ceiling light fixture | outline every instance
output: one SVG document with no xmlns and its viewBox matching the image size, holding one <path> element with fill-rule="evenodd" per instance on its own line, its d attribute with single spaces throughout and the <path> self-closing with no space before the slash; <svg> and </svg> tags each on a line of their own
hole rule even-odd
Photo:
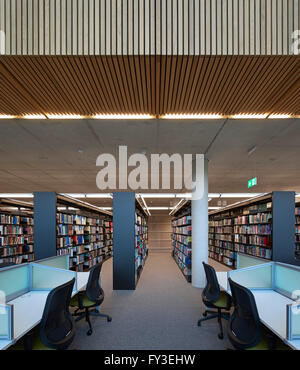
<svg viewBox="0 0 300 370">
<path fill-rule="evenodd" d="M 2 193 L 4 194 L 0 194 L 0 198 L 32 198 L 34 197 L 32 193 Z"/>
<path fill-rule="evenodd" d="M 200 119 L 198 120 L 205 119 L 220 119 L 224 118 L 220 115 L 216 114 L 168 114 L 161 116 L 161 118 L 166 119 L 175 119 L 173 120 L 180 119 Z"/>
<path fill-rule="evenodd" d="M 169 210 L 172 208 L 168 207 L 148 207 L 148 210 Z"/>
<path fill-rule="evenodd" d="M 0 119 L 13 119 L 17 117 L 10 115 L 0 115 Z"/>
<path fill-rule="evenodd" d="M 239 114 L 231 116 L 231 118 L 236 119 L 265 119 L 267 118 L 267 114 Z"/>
<path fill-rule="evenodd" d="M 48 118 L 44 115 L 32 114 L 34 115 L 24 115 L 22 118 L 30 120 L 43 120 Z"/>
<path fill-rule="evenodd" d="M 63 195 L 74 198 L 86 198 L 86 194 L 80 193 L 64 193 L 66 194 L 61 194 Z"/>
<path fill-rule="evenodd" d="M 92 193 L 88 194 L 85 194 L 86 198 L 95 198 L 93 199 L 99 198 L 103 198 L 101 199 L 107 198 L 105 199 L 111 198 L 109 199 L 113 198 L 112 194 L 108 193 L 98 193 L 100 194 L 96 193 L 94 194 Z"/>
<path fill-rule="evenodd" d="M 85 118 L 85 117 L 81 115 L 65 114 L 67 115 L 53 114 L 49 114 L 46 116 L 50 119 L 55 120 L 68 120 L 77 119 L 81 119 Z"/>
<path fill-rule="evenodd" d="M 284 114 L 271 114 L 271 115 L 267 117 L 270 119 L 285 119 L 294 118 L 290 115 Z"/>
<path fill-rule="evenodd" d="M 149 114 L 98 114 L 100 115 L 96 115 L 92 116 L 93 119 L 106 120 L 124 120 L 133 119 L 131 120 L 140 119 L 151 119 L 155 118 L 155 117 Z"/>
</svg>

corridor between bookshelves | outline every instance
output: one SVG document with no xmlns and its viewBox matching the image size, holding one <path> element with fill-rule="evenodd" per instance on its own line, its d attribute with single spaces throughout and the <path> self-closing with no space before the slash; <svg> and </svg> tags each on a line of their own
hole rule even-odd
<svg viewBox="0 0 300 370">
<path fill-rule="evenodd" d="M 80 321 L 77 326 L 77 334 L 71 348 L 82 349 L 89 349 L 142 350 L 151 349 L 155 350 L 180 349 L 192 350 L 197 349 L 224 349 L 229 346 L 227 339 L 220 341 L 215 340 L 218 330 L 218 322 L 211 321 L 200 329 L 197 325 L 197 321 L 201 315 L 202 309 L 201 290 L 193 287 L 186 280 L 169 252 L 153 252 L 150 245 L 149 256 L 135 291 L 112 291 L 112 271 L 113 259 L 104 262 L 101 277 L 102 286 L 105 292 L 105 299 L 100 311 L 112 316 L 113 320 L 109 323 L 104 320 L 92 318 L 92 324 L 95 330 L 91 337 L 86 336 L 86 321 Z"/>
</svg>

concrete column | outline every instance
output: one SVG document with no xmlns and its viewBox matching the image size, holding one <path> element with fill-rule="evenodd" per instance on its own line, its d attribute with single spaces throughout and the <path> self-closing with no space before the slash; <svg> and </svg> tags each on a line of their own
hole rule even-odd
<svg viewBox="0 0 300 370">
<path fill-rule="evenodd" d="M 198 161 L 196 161 L 196 166 L 194 166 L 194 180 L 196 185 L 192 200 L 192 286 L 199 288 L 204 288 L 206 284 L 206 279 L 202 262 L 208 262 L 208 161 L 204 156 Z"/>
</svg>

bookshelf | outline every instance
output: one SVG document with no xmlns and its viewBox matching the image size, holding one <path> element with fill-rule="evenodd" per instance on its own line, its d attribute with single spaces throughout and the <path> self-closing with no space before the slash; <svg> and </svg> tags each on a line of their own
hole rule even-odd
<svg viewBox="0 0 300 370">
<path fill-rule="evenodd" d="M 296 259 L 300 260 L 300 202 L 297 202 L 295 206 L 295 255 Z"/>
<path fill-rule="evenodd" d="M 192 255 L 192 233 L 191 202 L 189 201 L 184 203 L 181 208 L 174 213 L 174 217 L 172 221 L 172 233 L 171 235 L 173 251 L 172 249 L 172 255 L 179 268 L 188 282 L 191 282 L 191 273 L 192 265 L 191 267 Z"/>
<path fill-rule="evenodd" d="M 145 215 L 140 209 L 141 208 L 137 206 L 135 216 L 135 278 L 137 283 L 142 271 L 146 261 L 148 254 L 148 219 Z"/>
<path fill-rule="evenodd" d="M 0 199 L 0 263 L 12 263 L 19 264 L 34 261 L 34 221 L 32 209 L 33 209 L 33 205 L 29 203 L 8 199 Z"/>
<path fill-rule="evenodd" d="M 141 201 L 137 198 L 133 192 L 116 192 L 113 196 L 113 210 L 114 236 L 113 290 L 135 290 L 145 265 L 148 254 L 148 213 Z"/>
<path fill-rule="evenodd" d="M 92 205 L 64 195 L 53 193 L 35 193 L 36 234 L 39 241 L 39 246 L 46 244 L 43 248 L 36 248 L 39 254 L 38 259 L 42 259 L 56 255 L 69 255 L 70 261 L 70 269 L 79 272 L 87 271 L 96 264 L 108 260 L 113 254 L 113 230 L 112 215 L 98 207 Z M 44 234 L 47 230 L 49 240 L 45 241 Z"/>
<path fill-rule="evenodd" d="M 293 207 L 292 202 L 293 192 L 274 192 L 257 198 L 235 204 L 209 214 L 209 257 L 229 267 L 236 268 L 236 258 L 238 252 L 248 255 L 262 258 L 267 261 L 274 260 L 289 263 L 294 262 L 291 256 L 291 226 L 293 221 L 292 212 Z"/>
</svg>

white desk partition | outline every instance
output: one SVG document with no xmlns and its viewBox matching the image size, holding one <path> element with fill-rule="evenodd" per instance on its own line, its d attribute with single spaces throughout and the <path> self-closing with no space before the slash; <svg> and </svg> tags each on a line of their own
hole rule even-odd
<svg viewBox="0 0 300 370">
<path fill-rule="evenodd" d="M 0 339 L 3 340 L 11 340 L 13 336 L 13 306 L 11 305 L 4 304 L 0 304 Z"/>
<path fill-rule="evenodd" d="M 63 255 L 59 256 L 55 256 L 41 260 L 35 261 L 36 264 L 46 265 L 46 266 L 58 268 L 68 270 L 70 269 L 69 262 L 69 255 Z"/>
<path fill-rule="evenodd" d="M 78 290 L 77 289 L 76 272 L 47 266 L 33 263 L 31 263 L 31 290 L 36 290 L 41 291 L 45 290 L 48 291 L 71 280 L 75 277 L 75 282 L 73 290 L 74 291 Z"/>
<path fill-rule="evenodd" d="M 237 269 L 240 269 L 253 266 L 267 263 L 268 261 L 265 259 L 253 256 L 252 256 L 238 252 L 237 255 Z"/>
<path fill-rule="evenodd" d="M 0 287 L 1 297 L 4 297 L 5 301 L 0 303 L 5 303 L 29 291 L 30 283 L 30 264 L 23 264 L 19 265 L 7 267 L 0 270 Z"/>
<path fill-rule="evenodd" d="M 228 277 L 232 279 L 235 282 L 250 289 L 272 289 L 273 285 L 273 263 L 263 264 L 249 267 L 237 270 L 233 270 L 228 272 Z"/>
</svg>

